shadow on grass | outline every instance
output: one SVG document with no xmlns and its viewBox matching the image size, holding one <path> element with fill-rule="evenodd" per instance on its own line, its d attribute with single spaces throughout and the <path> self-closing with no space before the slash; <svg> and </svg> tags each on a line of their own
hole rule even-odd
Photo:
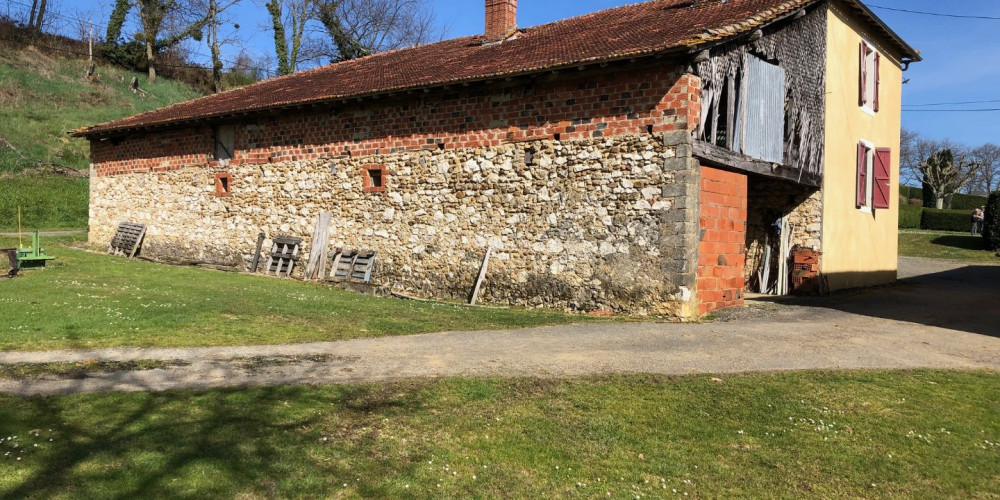
<svg viewBox="0 0 1000 500">
<path fill-rule="evenodd" d="M 402 471 L 411 474 L 419 461 L 391 465 L 366 460 L 364 464 L 346 463 L 330 458 L 367 448 L 378 433 L 378 415 L 410 412 L 420 406 L 414 395 L 400 396 L 377 386 L 353 386 L 318 394 L 315 390 L 298 387 L 282 387 L 133 394 L 106 394 L 8 399 L 0 410 L 0 433 L 23 436 L 30 429 L 52 430 L 56 439 L 21 462 L 31 469 L 0 495 L 0 499 L 49 498 L 69 495 L 85 498 L 204 498 L 310 496 L 328 494 L 335 484 L 361 474 L 376 477 Z M 392 497 L 392 492 L 378 482 L 359 487 L 358 493 L 373 497 Z M 315 410 L 324 407 L 343 416 L 337 429 L 330 428 L 331 422 Z M 298 481 L 299 476 L 325 477 L 320 482 Z"/>
<path fill-rule="evenodd" d="M 982 236 L 974 236 L 970 235 L 960 236 L 942 236 L 931 240 L 931 244 L 966 250 L 980 251 L 986 249 Z"/>
</svg>

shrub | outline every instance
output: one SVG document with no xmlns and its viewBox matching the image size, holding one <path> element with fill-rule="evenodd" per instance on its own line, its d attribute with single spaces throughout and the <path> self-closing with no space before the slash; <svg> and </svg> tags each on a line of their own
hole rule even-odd
<svg viewBox="0 0 1000 500">
<path fill-rule="evenodd" d="M 955 194 L 952 200 L 951 208 L 957 210 L 968 210 L 970 211 L 976 208 L 986 205 L 988 197 L 975 195 Z"/>
<path fill-rule="evenodd" d="M 988 250 L 1000 250 L 1000 190 L 994 192 L 990 195 L 986 204 L 986 213 L 984 221 L 984 230 L 983 232 L 984 242 Z"/>
<path fill-rule="evenodd" d="M 922 212 L 920 227 L 926 230 L 935 230 L 946 231 L 967 232 L 971 231 L 971 221 L 972 215 L 970 210 L 945 210 L 929 209 L 925 208 Z"/>
<path fill-rule="evenodd" d="M 920 228 L 921 222 L 922 207 L 914 205 L 901 205 L 899 212 L 899 228 L 914 228 L 912 229 Z"/>
</svg>

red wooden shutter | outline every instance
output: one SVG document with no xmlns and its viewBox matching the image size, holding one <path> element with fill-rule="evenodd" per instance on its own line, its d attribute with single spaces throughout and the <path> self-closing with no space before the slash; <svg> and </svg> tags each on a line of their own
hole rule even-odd
<svg viewBox="0 0 1000 500">
<path fill-rule="evenodd" d="M 878 209 L 888 209 L 890 205 L 891 195 L 891 148 L 877 148 L 875 152 L 874 180 L 873 189 L 873 208 Z"/>
<path fill-rule="evenodd" d="M 875 80 L 873 102 L 873 110 L 877 112 L 879 111 L 879 96 L 880 74 L 880 55 L 877 51 L 874 57 L 874 70 L 875 74 L 873 75 Z"/>
<path fill-rule="evenodd" d="M 858 208 L 862 207 L 867 205 L 866 193 L 867 189 L 867 146 L 863 143 L 859 143 L 858 146 L 857 176 L 856 203 Z"/>
<path fill-rule="evenodd" d="M 860 47 L 860 55 L 859 62 L 860 60 L 859 81 L 859 105 L 863 107 L 866 103 L 867 71 L 866 62 L 866 46 L 864 42 L 861 42 Z"/>
</svg>

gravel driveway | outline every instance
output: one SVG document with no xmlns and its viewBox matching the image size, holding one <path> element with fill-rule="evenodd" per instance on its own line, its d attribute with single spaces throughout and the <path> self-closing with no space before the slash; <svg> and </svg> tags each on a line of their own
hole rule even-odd
<svg viewBox="0 0 1000 500">
<path fill-rule="evenodd" d="M 892 369 L 923 368 L 1000 370 L 1000 266 L 974 266 L 926 259 L 900 258 L 900 283 L 894 286 L 839 294 L 830 297 L 786 299 L 763 298 L 751 300 L 747 308 L 722 312 L 717 322 L 701 324 L 652 323 L 620 323 L 558 326 L 511 331 L 452 332 L 325 343 L 242 347 L 125 349 L 0 353 L 0 363 L 158 359 L 182 362 L 151 370 L 92 373 L 73 379 L 0 380 L 0 392 L 20 394 L 61 394 L 83 392 L 165 390 L 169 389 L 307 383 L 343 383 L 457 375 L 558 377 L 629 372 L 676 374 L 825 369 Z"/>
</svg>

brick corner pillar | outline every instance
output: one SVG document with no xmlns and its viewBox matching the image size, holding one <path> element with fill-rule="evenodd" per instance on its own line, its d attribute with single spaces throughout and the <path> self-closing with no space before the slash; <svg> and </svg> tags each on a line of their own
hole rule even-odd
<svg viewBox="0 0 1000 500">
<path fill-rule="evenodd" d="M 747 177 L 743 174 L 702 166 L 701 170 L 699 227 L 701 231 L 701 239 L 698 246 L 697 295 L 699 314 L 704 315 L 715 310 L 744 304 L 745 285 L 747 201 Z"/>
</svg>

